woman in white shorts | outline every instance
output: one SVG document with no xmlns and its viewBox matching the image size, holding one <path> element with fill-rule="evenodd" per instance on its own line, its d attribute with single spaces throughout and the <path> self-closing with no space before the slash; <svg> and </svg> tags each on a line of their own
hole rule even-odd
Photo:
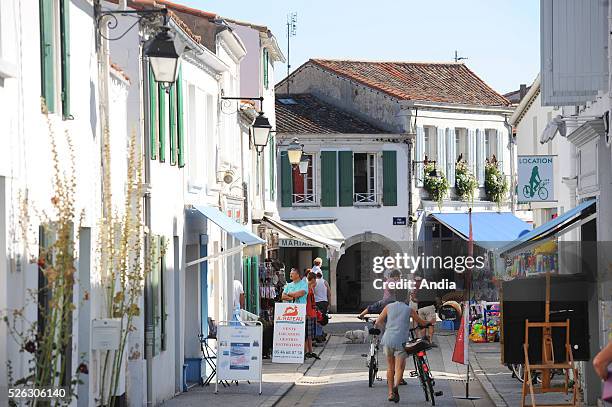
<svg viewBox="0 0 612 407">
<path fill-rule="evenodd" d="M 385 354 L 387 358 L 387 370 L 388 400 L 398 403 L 399 399 L 398 387 L 403 377 L 405 366 L 405 360 L 407 356 L 405 346 L 409 339 L 410 317 L 420 325 L 425 326 L 428 322 L 419 317 L 415 310 L 405 303 L 407 296 L 406 290 L 395 290 L 393 291 L 395 301 L 385 306 L 375 323 L 377 327 L 385 327 L 385 331 L 381 339 Z"/>
</svg>

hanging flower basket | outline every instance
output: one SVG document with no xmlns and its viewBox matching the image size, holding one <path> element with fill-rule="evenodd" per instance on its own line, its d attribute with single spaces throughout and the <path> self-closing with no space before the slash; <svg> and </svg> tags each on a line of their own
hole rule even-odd
<svg viewBox="0 0 612 407">
<path fill-rule="evenodd" d="M 502 171 L 498 167 L 497 159 L 493 158 L 492 160 L 487 160 L 485 166 L 485 191 L 488 199 L 493 202 L 496 202 L 499 207 L 506 197 L 509 188 L 507 180 Z"/>
<path fill-rule="evenodd" d="M 469 168 L 464 160 L 461 160 L 456 163 L 455 172 L 456 176 L 455 183 L 456 192 L 460 199 L 464 201 L 469 201 L 473 203 L 474 197 L 474 192 L 477 187 L 478 189 L 478 183 L 476 178 Z"/>
<path fill-rule="evenodd" d="M 436 201 L 440 209 L 443 200 L 449 188 L 449 184 L 448 181 L 442 172 L 436 169 L 434 164 L 430 163 L 425 166 L 424 171 L 424 179 L 423 184 L 424 188 L 429 194 L 432 200 Z"/>
</svg>

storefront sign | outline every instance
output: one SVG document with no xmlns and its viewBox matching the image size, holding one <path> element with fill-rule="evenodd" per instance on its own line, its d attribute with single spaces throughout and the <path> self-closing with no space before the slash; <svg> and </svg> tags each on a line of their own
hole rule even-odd
<svg viewBox="0 0 612 407">
<path fill-rule="evenodd" d="M 518 155 L 518 188 L 517 188 L 518 202 L 540 202 L 555 201 L 553 177 L 554 172 L 554 162 L 557 156 L 545 155 Z"/>
<path fill-rule="evenodd" d="M 314 247 L 310 243 L 294 239 L 279 239 L 279 246 L 282 247 Z"/>
<path fill-rule="evenodd" d="M 260 381 L 262 365 L 262 325 L 218 325 L 217 338 L 219 346 L 218 353 L 217 380 Z"/>
<path fill-rule="evenodd" d="M 403 225 L 403 226 L 407 224 L 407 220 L 406 217 L 393 217 L 393 225 Z"/>
<path fill-rule="evenodd" d="M 272 363 L 303 363 L 304 359 L 305 326 L 306 308 L 306 304 L 284 303 L 275 303 L 274 329 Z"/>
</svg>

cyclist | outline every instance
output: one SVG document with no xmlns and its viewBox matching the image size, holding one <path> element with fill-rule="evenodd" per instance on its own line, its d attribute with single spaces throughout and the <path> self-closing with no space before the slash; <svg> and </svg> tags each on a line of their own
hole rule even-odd
<svg viewBox="0 0 612 407">
<path fill-rule="evenodd" d="M 382 299 L 371 304 L 366 308 L 359 314 L 358 318 L 363 319 L 364 316 L 368 314 L 379 314 L 383 309 L 386 305 L 394 301 L 391 292 L 385 283 L 383 293 L 383 297 Z M 399 281 L 401 276 L 399 270 L 395 269 L 390 272 L 388 281 Z"/>
<path fill-rule="evenodd" d="M 541 178 L 539 174 L 539 170 L 538 166 L 534 166 L 532 170 L 531 176 L 529 181 L 529 185 L 531 197 L 532 197 L 536 194 L 537 188 L 541 181 Z"/>
<path fill-rule="evenodd" d="M 418 316 L 417 312 L 406 303 L 407 297 L 407 290 L 395 289 L 390 292 L 391 298 L 391 302 L 385 306 L 376 321 L 375 326 L 380 328 L 385 327 L 385 331 L 381 339 L 381 345 L 383 345 L 385 354 L 387 358 L 387 370 L 388 400 L 398 403 L 400 398 L 399 397 L 398 387 L 403 377 L 405 366 L 405 360 L 408 355 L 405 349 L 405 345 L 409 341 L 410 317 L 420 325 L 426 326 L 428 322 Z"/>
</svg>

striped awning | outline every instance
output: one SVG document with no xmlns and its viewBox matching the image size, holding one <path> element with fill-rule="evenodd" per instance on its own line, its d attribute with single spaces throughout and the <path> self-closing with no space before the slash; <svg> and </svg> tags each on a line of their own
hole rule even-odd
<svg viewBox="0 0 612 407">
<path fill-rule="evenodd" d="M 336 225 L 335 220 L 331 219 L 325 220 L 286 220 L 286 221 L 307 231 L 327 238 L 341 242 L 345 239 L 343 235 Z"/>
</svg>

